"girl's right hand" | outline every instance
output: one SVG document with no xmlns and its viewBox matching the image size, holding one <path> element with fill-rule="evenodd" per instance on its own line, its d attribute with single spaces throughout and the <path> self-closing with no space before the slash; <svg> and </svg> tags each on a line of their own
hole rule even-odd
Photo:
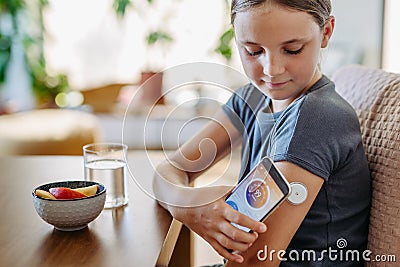
<svg viewBox="0 0 400 267">
<path fill-rule="evenodd" d="M 254 220 L 235 210 L 221 198 L 211 203 L 202 206 L 194 207 L 177 207 L 169 206 L 169 210 L 175 219 L 180 221 L 207 241 L 215 250 L 221 256 L 228 260 L 240 263 L 244 260 L 242 256 L 233 252 L 244 252 L 254 243 L 258 236 L 258 233 L 263 233 L 267 229 L 265 224 Z M 234 223 L 251 229 L 253 232 L 249 233 L 239 229 L 230 223 Z"/>
</svg>

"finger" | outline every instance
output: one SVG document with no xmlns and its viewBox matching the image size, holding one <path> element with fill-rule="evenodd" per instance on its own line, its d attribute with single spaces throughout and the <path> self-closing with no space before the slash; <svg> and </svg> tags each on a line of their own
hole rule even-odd
<svg viewBox="0 0 400 267">
<path fill-rule="evenodd" d="M 247 250 L 249 247 L 251 243 L 244 243 L 237 241 L 233 240 L 229 237 L 221 233 L 217 233 L 214 238 L 218 241 L 219 244 L 225 248 L 234 251 L 239 251 L 243 252 Z"/>
<path fill-rule="evenodd" d="M 249 244 L 254 243 L 258 236 L 257 232 L 254 232 L 250 233 L 242 230 L 233 225 L 229 222 L 228 221 L 225 223 L 221 223 L 220 226 L 220 230 L 227 236 L 233 240 L 236 241 L 243 243 Z"/>
<path fill-rule="evenodd" d="M 241 263 L 245 260 L 244 259 L 241 255 L 235 254 L 229 251 L 215 240 L 209 242 L 210 244 L 218 254 L 229 261 Z"/>
<path fill-rule="evenodd" d="M 227 204 L 230 208 L 231 209 L 225 209 L 225 215 L 224 213 L 225 218 L 229 221 L 245 227 L 256 232 L 261 233 L 265 232 L 267 229 L 266 225 L 264 223 L 256 221 L 245 215 L 235 210 Z"/>
</svg>

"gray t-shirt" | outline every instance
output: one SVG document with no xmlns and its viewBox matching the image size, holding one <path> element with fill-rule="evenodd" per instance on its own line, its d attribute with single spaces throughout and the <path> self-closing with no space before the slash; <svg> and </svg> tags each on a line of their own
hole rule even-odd
<svg viewBox="0 0 400 267">
<path fill-rule="evenodd" d="M 287 261 L 283 261 L 281 266 L 363 266 L 362 252 L 366 249 L 371 195 L 371 182 L 369 169 L 362 142 L 358 117 L 351 106 L 335 91 L 335 85 L 324 75 L 320 80 L 282 112 L 269 113 L 270 99 L 251 84 L 239 88 L 222 108 L 242 135 L 242 165 L 240 179 L 242 179 L 263 156 L 270 156 L 275 161 L 289 161 L 324 179 L 324 183 L 313 205 L 292 240 L 286 252 Z M 350 261 L 358 255 L 359 261 Z M 315 258 L 313 262 L 308 261 Z"/>
</svg>

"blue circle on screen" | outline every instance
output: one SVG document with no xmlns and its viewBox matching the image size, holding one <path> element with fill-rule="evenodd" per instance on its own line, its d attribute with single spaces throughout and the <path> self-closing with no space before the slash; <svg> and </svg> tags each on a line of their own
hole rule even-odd
<svg viewBox="0 0 400 267">
<path fill-rule="evenodd" d="M 237 211 L 238 211 L 238 208 L 235 202 L 229 200 L 225 202 L 231 206 L 231 207 Z"/>
</svg>

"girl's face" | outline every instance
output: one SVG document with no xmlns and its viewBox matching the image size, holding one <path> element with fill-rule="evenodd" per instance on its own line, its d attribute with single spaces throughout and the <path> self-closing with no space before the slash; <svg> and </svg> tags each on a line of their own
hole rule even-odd
<svg viewBox="0 0 400 267">
<path fill-rule="evenodd" d="M 277 100 L 286 107 L 321 77 L 317 66 L 319 59 L 320 49 L 326 47 L 333 30 L 334 22 L 333 18 L 329 20 L 322 31 L 310 14 L 285 8 L 271 4 L 237 13 L 234 23 L 236 40 L 244 70 L 252 82 L 256 86 L 265 94 L 274 100 Z"/>
</svg>

